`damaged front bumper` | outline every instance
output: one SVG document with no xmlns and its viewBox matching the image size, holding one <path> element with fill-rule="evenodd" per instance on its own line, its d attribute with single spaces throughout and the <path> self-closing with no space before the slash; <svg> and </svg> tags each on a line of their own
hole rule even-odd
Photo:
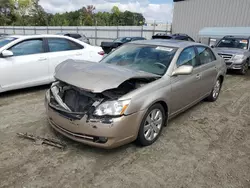
<svg viewBox="0 0 250 188">
<path fill-rule="evenodd" d="M 46 110 L 48 116 L 48 120 L 51 125 L 56 131 L 73 140 L 89 145 L 109 149 L 117 147 L 134 141 L 137 137 L 138 132 L 141 121 L 146 111 L 140 111 L 136 113 L 130 115 L 118 117 L 114 117 L 98 118 L 90 117 L 86 114 L 79 114 L 65 110 L 61 109 L 57 109 L 57 107 L 50 103 L 50 98 L 51 92 L 49 89 L 46 94 L 45 100 L 45 104 Z"/>
</svg>

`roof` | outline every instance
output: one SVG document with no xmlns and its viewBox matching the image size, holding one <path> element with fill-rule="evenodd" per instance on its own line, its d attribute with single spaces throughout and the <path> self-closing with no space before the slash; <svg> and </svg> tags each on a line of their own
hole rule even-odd
<svg viewBox="0 0 250 188">
<path fill-rule="evenodd" d="M 5 37 L 11 37 L 21 39 L 26 39 L 33 38 L 36 37 L 34 38 L 44 37 L 48 37 L 63 38 L 67 38 L 67 36 L 59 35 L 45 34 L 40 34 L 42 35 L 39 34 L 35 35 L 9 35 Z"/>
<path fill-rule="evenodd" d="M 142 40 L 131 42 L 129 42 L 135 44 L 152 45 L 156 45 L 170 47 L 184 48 L 188 46 L 195 45 L 201 45 L 200 43 L 196 43 L 187 41 L 179 40 L 175 40 L 159 39 L 155 39 L 151 40 Z"/>
<path fill-rule="evenodd" d="M 227 35 L 237 36 L 241 36 L 248 37 L 250 36 L 250 27 L 208 27 L 201 29 L 199 32 L 199 36 L 202 37 L 214 37 L 221 38 Z"/>
<path fill-rule="evenodd" d="M 143 38 L 145 37 L 137 36 L 130 36 L 128 37 L 119 37 L 116 39 L 127 38 Z"/>
</svg>

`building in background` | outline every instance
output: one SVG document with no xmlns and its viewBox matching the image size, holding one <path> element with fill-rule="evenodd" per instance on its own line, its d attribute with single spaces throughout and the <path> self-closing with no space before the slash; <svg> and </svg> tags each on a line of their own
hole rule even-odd
<svg viewBox="0 0 250 188">
<path fill-rule="evenodd" d="M 174 0 L 174 7 L 172 29 L 172 33 L 185 33 L 193 38 L 198 41 L 199 39 L 199 31 L 206 27 L 250 27 L 250 0 Z"/>
</svg>

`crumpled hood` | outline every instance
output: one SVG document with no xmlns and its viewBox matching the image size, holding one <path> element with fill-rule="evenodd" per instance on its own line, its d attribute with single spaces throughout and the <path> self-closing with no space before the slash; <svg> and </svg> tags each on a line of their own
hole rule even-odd
<svg viewBox="0 0 250 188">
<path fill-rule="evenodd" d="M 219 47 L 221 48 L 214 48 L 214 50 L 218 53 L 222 53 L 236 55 L 240 55 L 245 53 L 246 51 L 247 53 L 247 50 L 235 48 L 223 48 Z"/>
<path fill-rule="evenodd" d="M 100 93 L 106 90 L 116 88 L 121 84 L 127 80 L 134 78 L 157 78 L 161 76 L 153 74 L 147 73 L 140 71 L 135 71 L 118 66 L 111 65 L 102 63 L 95 63 L 86 61 L 68 60 L 56 66 L 56 71 L 55 78 L 66 83 L 94 93 Z"/>
</svg>

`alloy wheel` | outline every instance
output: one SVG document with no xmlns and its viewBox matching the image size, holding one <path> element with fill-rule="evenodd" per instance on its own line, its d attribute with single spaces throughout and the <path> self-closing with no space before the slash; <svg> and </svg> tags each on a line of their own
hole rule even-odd
<svg viewBox="0 0 250 188">
<path fill-rule="evenodd" d="M 216 99 L 217 99 L 218 96 L 220 92 L 221 84 L 220 80 L 217 80 L 213 90 L 213 98 Z"/>
<path fill-rule="evenodd" d="M 163 122 L 163 115 L 161 111 L 162 110 L 157 109 L 153 109 L 148 115 L 145 121 L 144 126 L 144 136 L 146 140 L 151 141 L 155 139 L 157 137 L 160 132 Z"/>
</svg>

